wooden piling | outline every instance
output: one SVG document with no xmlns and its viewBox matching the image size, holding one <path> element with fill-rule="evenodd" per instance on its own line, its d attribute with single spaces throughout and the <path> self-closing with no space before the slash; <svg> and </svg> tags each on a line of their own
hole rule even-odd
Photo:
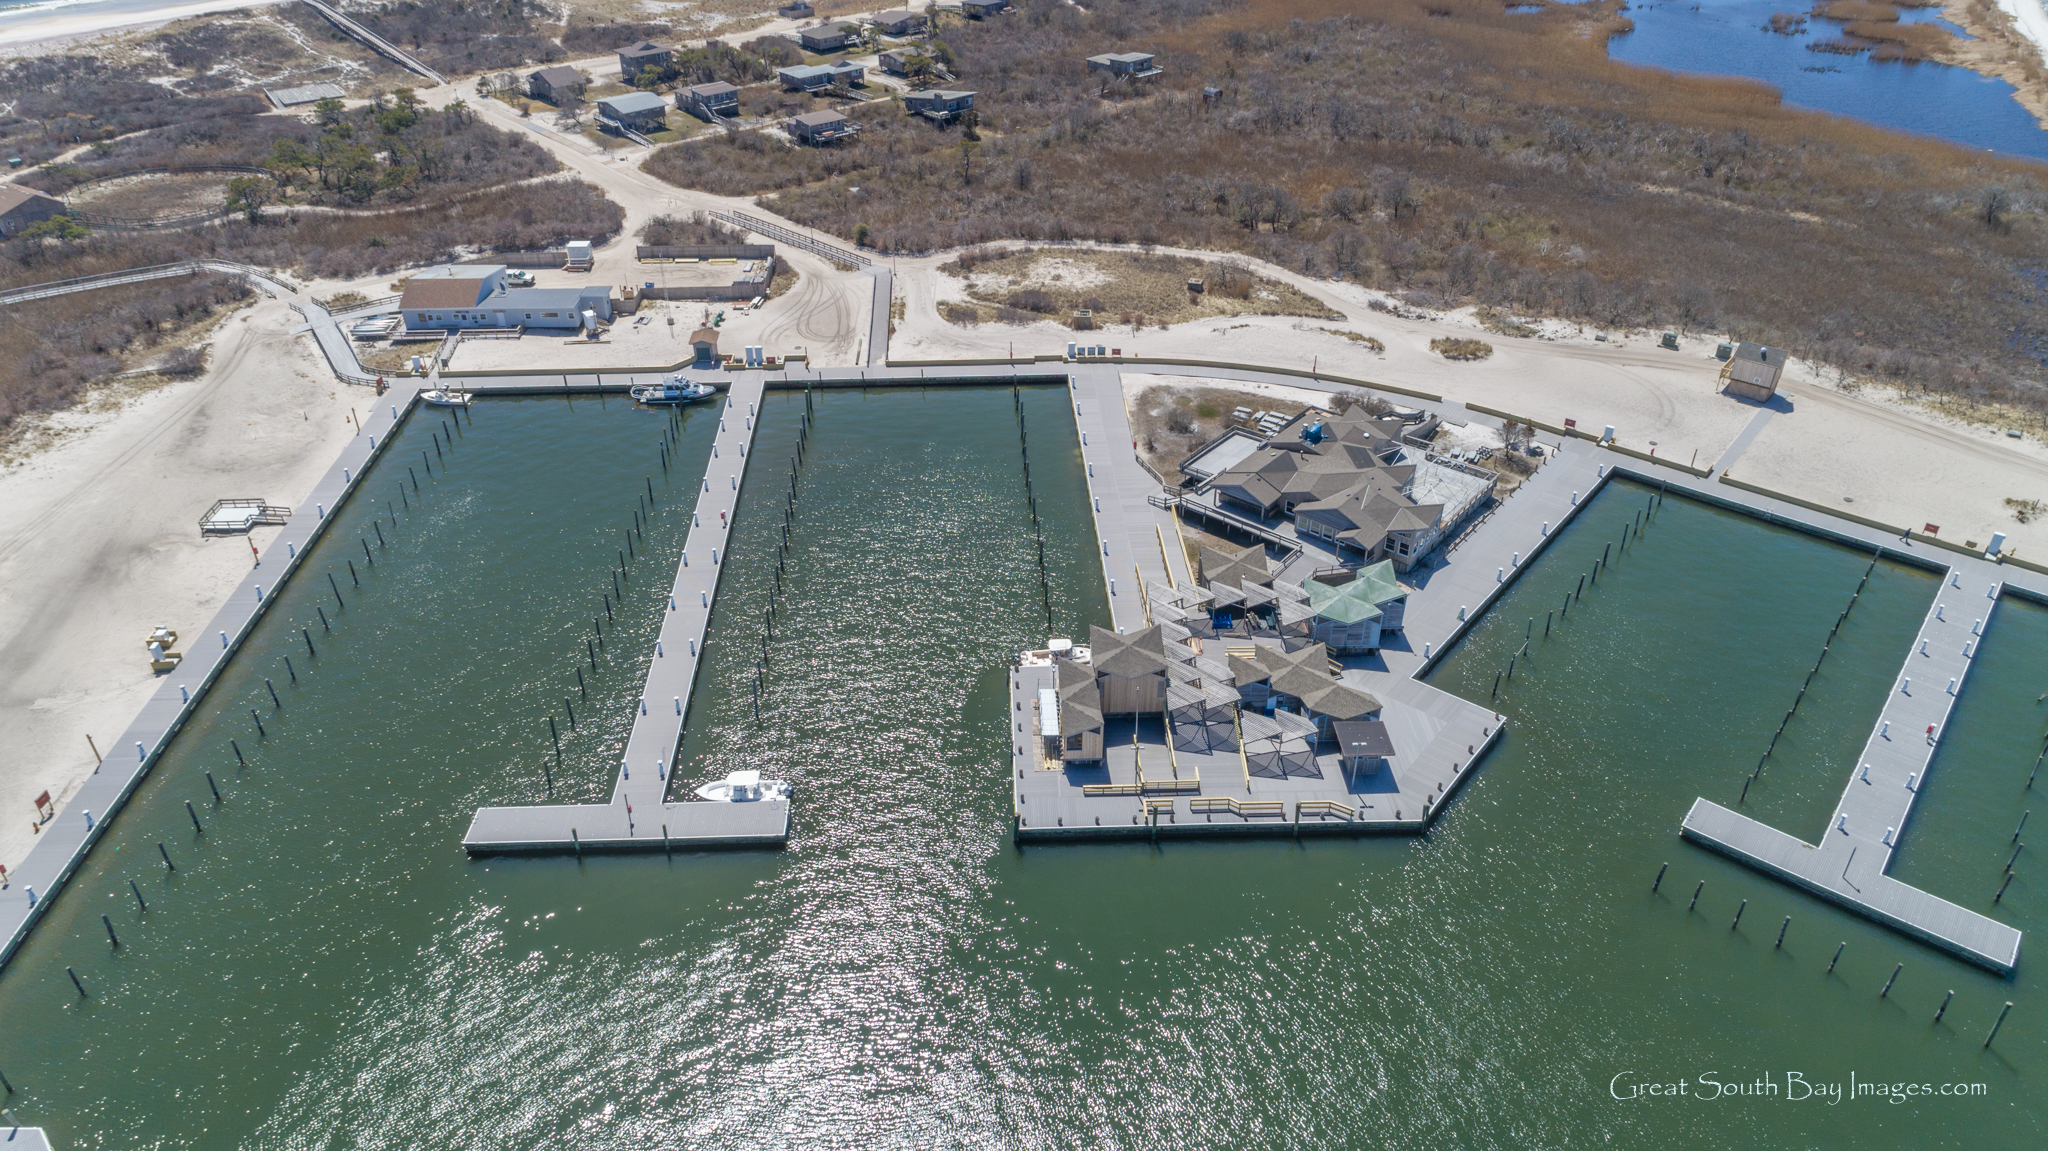
<svg viewBox="0 0 2048 1151">
<path fill-rule="evenodd" d="M 1846 946 L 1846 941 L 1842 941 L 1831 959 L 1827 969 L 1827 973 L 1831 974 Z"/>
<path fill-rule="evenodd" d="M 1661 881 L 1665 874 L 1668 867 L 1668 861 L 1661 865 L 1653 884 L 1652 890 L 1653 894 L 1656 893 L 1661 885 Z"/>
<path fill-rule="evenodd" d="M 1704 881 L 1702 878 L 1698 883 L 1688 906 L 1688 913 L 1693 910 L 1704 886 Z"/>
<path fill-rule="evenodd" d="M 1774 949 L 1782 948 L 1782 944 L 1789 926 L 1791 916 L 1787 915 L 1784 919 L 1774 945 Z"/>
<path fill-rule="evenodd" d="M 1739 925 L 1739 921 L 1746 909 L 1747 899 L 1743 899 L 1740 903 L 1731 924 L 1731 931 L 1736 929 Z"/>
<path fill-rule="evenodd" d="M 1982 1046 L 1988 1048 L 1992 1043 L 2013 1006 L 2013 1001 L 2006 1001 Z"/>
<path fill-rule="evenodd" d="M 1880 992 L 1880 998 L 1886 998 L 1898 975 L 1902 971 L 1903 963 L 1901 962 L 1895 966 L 1895 970 L 1887 980 Z"/>
</svg>

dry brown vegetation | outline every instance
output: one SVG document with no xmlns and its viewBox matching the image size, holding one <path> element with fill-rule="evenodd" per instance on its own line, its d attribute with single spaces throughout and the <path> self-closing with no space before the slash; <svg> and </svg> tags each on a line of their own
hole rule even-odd
<svg viewBox="0 0 2048 1151">
<path fill-rule="evenodd" d="M 974 316 L 947 314 L 955 323 L 991 319 L 1028 322 L 1049 318 L 1064 320 L 1079 309 L 1091 311 L 1096 327 L 1161 325 L 1239 314 L 1303 315 L 1324 318 L 1336 316 L 1322 302 L 1290 286 L 1223 263 L 1155 254 L 1077 249 L 967 251 L 940 269 L 965 281 L 967 294 L 976 306 L 954 303 L 954 312 L 972 312 Z M 1189 292 L 1189 280 L 1203 279 L 1204 292 Z"/>
<path fill-rule="evenodd" d="M 1242 406 L 1254 412 L 1279 411 L 1292 415 L 1308 406 L 1252 393 L 1223 388 L 1158 385 L 1143 390 L 1128 405 L 1134 437 L 1139 440 L 1140 458 L 1170 484 L 1179 483 L 1178 467 L 1186 457 L 1224 432 L 1230 426 L 1233 409 Z"/>
<path fill-rule="evenodd" d="M 2042 273 L 2048 203 L 2037 166 L 1784 107 L 1776 91 L 1752 82 L 1637 70 L 1607 59 L 1603 38 L 1621 20 L 1615 0 L 1510 15 L 1494 0 L 1104 0 L 1080 10 L 1059 0 L 1021 0 L 1011 17 L 947 27 L 963 86 L 977 89 L 989 138 L 963 167 L 955 135 L 914 155 L 849 149 L 828 162 L 786 150 L 733 158 L 707 147 L 704 168 L 661 173 L 684 182 L 716 164 L 720 192 L 777 190 L 775 209 L 806 224 L 892 251 L 922 251 L 1002 239 L 1150 242 L 1246 252 L 1310 274 L 1353 279 L 1431 306 L 1468 303 L 1611 326 L 1715 331 L 1789 347 L 1795 354 L 1904 387 L 2041 407 L 2040 358 L 2048 354 L 2048 274 Z M 1142 93 L 1100 96 L 1079 60 L 1108 46 L 1157 52 L 1168 74 Z M 1203 85 L 1223 90 L 1205 105 Z"/>
<path fill-rule="evenodd" d="M 180 332 L 251 296 L 251 290 L 238 279 L 212 274 L 104 289 L 93 295 L 90 309 L 78 307 L 79 296 L 55 297 L 8 305 L 8 322 L 0 328 L 0 430 L 9 429 L 22 414 L 64 407 L 74 401 L 84 386 L 122 371 L 127 357 L 153 351 Z"/>
<path fill-rule="evenodd" d="M 438 71 L 458 75 L 551 62 L 564 58 L 564 48 L 552 37 L 559 20 L 551 10 L 535 0 L 400 0 L 351 8 L 348 15 L 377 34 L 407 50 Z"/>
<path fill-rule="evenodd" d="M 1490 357 L 1494 350 L 1491 345 L 1481 340 L 1442 337 L 1430 340 L 1430 349 L 1448 359 L 1458 361 L 1476 361 Z"/>
</svg>

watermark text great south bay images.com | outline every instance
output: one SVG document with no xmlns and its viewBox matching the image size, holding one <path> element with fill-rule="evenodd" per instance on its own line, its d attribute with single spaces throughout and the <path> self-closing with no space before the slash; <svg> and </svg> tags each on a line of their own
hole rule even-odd
<svg viewBox="0 0 2048 1151">
<path fill-rule="evenodd" d="M 1983 1083 L 1934 1083 L 1873 1080 L 1854 1072 L 1840 1079 L 1811 1076 L 1798 1071 L 1764 1072 L 1748 1076 L 1707 1071 L 1688 1077 L 1659 1077 L 1623 1070 L 1610 1079 L 1609 1092 L 1613 1099 L 1626 1102 L 1646 1101 L 1703 1102 L 1744 1100 L 1818 1103 L 1822 1105 L 1838 1105 L 1846 1101 L 1865 1101 L 1901 1104 L 1920 1099 L 1988 1096 L 1988 1086 Z"/>
</svg>

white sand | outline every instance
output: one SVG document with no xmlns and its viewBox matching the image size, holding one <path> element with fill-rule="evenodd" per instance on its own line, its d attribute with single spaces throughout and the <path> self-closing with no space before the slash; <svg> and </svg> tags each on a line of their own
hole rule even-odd
<svg viewBox="0 0 2048 1151">
<path fill-rule="evenodd" d="M 146 7 L 123 4 L 46 5 L 47 15 L 30 13 L 25 18 L 0 25 L 0 56 L 47 52 L 66 42 L 118 30 L 133 30 L 155 27 L 177 20 L 212 13 L 267 6 L 289 0 L 191 0 L 185 3 Z"/>
<path fill-rule="evenodd" d="M 253 496 L 294 507 L 352 434 L 348 406 L 365 402 L 368 393 L 337 385 L 307 338 L 287 335 L 300 319 L 281 302 L 265 300 L 224 323 L 215 342 L 214 366 L 204 377 L 142 394 L 116 410 L 99 414 L 76 409 L 57 418 L 73 432 L 65 441 L 0 474 L 0 817 L 0 862 L 17 863 L 31 844 L 31 799 L 46 787 L 62 802 L 93 769 L 88 733 L 106 756 L 156 685 L 141 640 L 153 626 L 165 623 L 180 633 L 180 648 L 204 640 L 200 633 L 252 562 L 246 537 L 200 538 L 196 520 L 216 498 Z M 277 530 L 265 528 L 255 538 L 264 543 Z"/>
</svg>

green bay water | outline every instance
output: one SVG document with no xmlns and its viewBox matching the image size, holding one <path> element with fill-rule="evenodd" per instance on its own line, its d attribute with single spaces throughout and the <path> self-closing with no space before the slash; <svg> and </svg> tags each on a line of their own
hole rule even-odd
<svg viewBox="0 0 2048 1151">
<path fill-rule="evenodd" d="M 466 861 L 457 842 L 476 805 L 541 801 L 549 713 L 565 728 L 558 798 L 600 799 L 625 735 L 715 415 L 690 412 L 670 487 L 654 453 L 665 415 L 560 399 L 482 402 L 443 473 L 383 524 L 392 544 L 357 592 L 342 567 L 380 507 L 353 500 L 220 684 L 0 981 L 0 1067 L 19 1088 L 14 1110 L 70 1147 L 1032 1147 L 2027 1146 L 2042 1139 L 2043 998 L 2026 959 L 2016 982 L 1983 974 L 1679 841 L 1676 827 L 1695 795 L 1731 804 L 1869 560 L 1853 552 L 1676 498 L 1520 666 L 1498 701 L 1508 732 L 1429 835 L 1416 839 L 1015 848 L 1009 839 L 1005 666 L 1048 631 L 1075 635 L 1107 617 L 1078 449 L 1061 391 L 1023 392 L 1048 565 L 1041 582 L 1009 390 L 822 393 L 756 718 L 754 687 L 800 397 L 769 396 L 684 744 L 683 786 L 752 765 L 797 784 L 792 844 L 782 852 Z M 1912 569 L 1881 565 L 1751 799 L 1751 810 L 1811 838 L 1880 704 L 1936 585 Z M 1434 675 L 1437 685 L 1485 700 L 1494 673 L 1647 497 L 1617 484 L 1595 499 Z M 1907 1102 L 1613 1097 L 1609 1085 L 1787 1074 L 1813 1081 L 1983 1082 L 1987 1095 Z M 1914 879 L 1959 900 L 1983 885 L 1976 815 L 1943 826 L 1936 783 L 1907 835 Z M 572 734 L 561 708 L 648 475 L 660 503 Z M 1984 820 L 2019 804 L 2013 736 L 1941 753 Z M 2038 694 L 2024 647 L 2002 656 L 1995 634 L 1962 699 Z M 368 482 L 379 505 L 429 439 L 416 420 Z M 2016 885 L 2000 915 L 2031 934 L 2040 912 Z M 2020 1003 L 1990 1053 L 1981 1036 L 2004 999 Z M 339 570 L 349 609 L 334 614 L 322 571 Z M 1908 966 L 1887 1000 L 1876 991 L 1899 960 Z"/>
</svg>

